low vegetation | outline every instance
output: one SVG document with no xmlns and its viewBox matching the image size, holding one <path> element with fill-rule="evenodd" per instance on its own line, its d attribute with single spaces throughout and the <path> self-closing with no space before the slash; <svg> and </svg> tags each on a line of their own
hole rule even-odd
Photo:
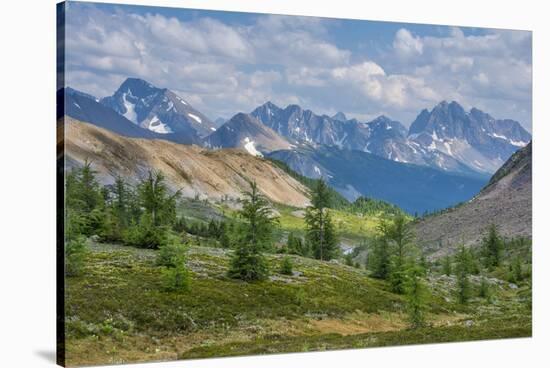
<svg viewBox="0 0 550 368">
<path fill-rule="evenodd" d="M 206 201 L 185 199 L 167 189 L 162 172 L 149 172 L 135 187 L 118 178 L 113 185 L 103 186 L 96 181 L 91 163 L 66 175 L 66 314 L 67 358 L 69 364 L 119 363 L 262 353 L 300 351 L 531 336 L 531 297 L 530 242 L 525 239 L 503 239 L 495 227 L 489 227 L 480 248 L 461 247 L 456 254 L 437 260 L 428 260 L 417 245 L 408 214 L 362 198 L 347 207 L 334 206 L 332 190 L 320 179 L 311 185 L 311 206 L 303 210 L 269 203 L 253 181 L 239 202 L 210 203 Z M 344 249 L 342 243 L 352 241 L 353 249 Z"/>
</svg>

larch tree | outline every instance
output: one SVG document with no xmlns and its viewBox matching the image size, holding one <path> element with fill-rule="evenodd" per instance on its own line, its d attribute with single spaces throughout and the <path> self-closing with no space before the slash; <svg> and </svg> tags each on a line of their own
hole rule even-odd
<svg viewBox="0 0 550 368">
<path fill-rule="evenodd" d="M 273 238 L 273 233 L 277 219 L 272 216 L 272 211 L 269 202 L 260 192 L 256 183 L 252 182 L 250 185 L 250 191 L 243 192 L 242 208 L 239 212 L 239 215 L 244 221 L 236 240 L 237 245 L 232 259 L 228 273 L 229 277 L 250 281 L 262 280 L 267 278 L 269 272 L 267 264 L 262 252 L 266 249 L 272 246 Z"/>
<path fill-rule="evenodd" d="M 323 179 L 319 179 L 316 184 L 312 194 L 311 205 L 306 208 L 305 220 L 306 224 L 306 242 L 313 252 L 314 257 L 321 260 L 329 260 L 333 258 L 337 255 L 338 247 L 338 240 L 330 214 L 328 209 L 331 204 L 331 194 L 329 188 Z"/>
</svg>

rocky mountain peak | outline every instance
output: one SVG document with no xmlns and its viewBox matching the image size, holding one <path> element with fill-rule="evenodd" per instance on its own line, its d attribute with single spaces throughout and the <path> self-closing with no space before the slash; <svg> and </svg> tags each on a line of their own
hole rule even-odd
<svg viewBox="0 0 550 368">
<path fill-rule="evenodd" d="M 217 126 L 200 112 L 192 107 L 189 103 L 172 91 L 166 88 L 159 88 L 142 79 L 136 78 L 127 78 L 116 91 L 113 95 L 101 99 L 101 103 L 109 107 L 141 127 L 160 134 L 184 134 L 195 140 L 210 134 Z"/>
<path fill-rule="evenodd" d="M 340 121 L 346 121 L 347 119 L 346 115 L 342 112 L 338 112 L 332 116 L 332 119 Z"/>
</svg>

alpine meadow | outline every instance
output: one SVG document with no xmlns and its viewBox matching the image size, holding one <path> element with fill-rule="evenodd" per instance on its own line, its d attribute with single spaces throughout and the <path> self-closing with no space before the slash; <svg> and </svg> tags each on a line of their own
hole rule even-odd
<svg viewBox="0 0 550 368">
<path fill-rule="evenodd" d="M 532 239 L 531 32 L 506 30 L 91 3 L 67 1 L 58 5 L 57 163 L 58 171 L 58 363 L 64 366 L 81 366 L 496 339 L 532 337 Z"/>
</svg>

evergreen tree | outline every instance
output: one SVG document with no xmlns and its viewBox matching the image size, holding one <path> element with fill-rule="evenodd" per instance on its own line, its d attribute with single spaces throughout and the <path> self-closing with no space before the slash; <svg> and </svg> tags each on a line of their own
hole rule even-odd
<svg viewBox="0 0 550 368">
<path fill-rule="evenodd" d="M 72 238 L 65 242 L 65 274 L 70 277 L 73 276 L 77 276 L 81 274 L 83 270 L 85 259 L 87 254 L 86 243 L 85 245 L 86 240 L 84 236 L 78 236 Z"/>
<path fill-rule="evenodd" d="M 170 195 L 165 180 L 164 175 L 160 172 L 149 171 L 147 177 L 138 184 L 138 190 L 140 202 L 141 205 L 149 216 L 154 227 L 172 224 L 176 218 L 176 199 L 180 196 L 180 192 L 178 191 L 174 194 Z"/>
<path fill-rule="evenodd" d="M 125 243 L 138 247 L 156 249 L 165 244 L 168 234 L 167 229 L 162 226 L 155 226 L 149 213 L 143 213 L 138 222 L 132 222 L 125 234 L 124 239 Z"/>
<path fill-rule="evenodd" d="M 239 213 L 244 222 L 237 240 L 237 248 L 232 259 L 228 275 L 233 278 L 239 278 L 247 281 L 262 280 L 268 277 L 268 268 L 264 257 L 262 251 L 272 246 L 274 226 L 277 220 L 271 216 L 271 211 L 268 200 L 259 192 L 256 182 L 250 183 L 251 190 L 244 193 L 243 206 Z"/>
<path fill-rule="evenodd" d="M 225 230 L 221 235 L 219 239 L 220 245 L 223 248 L 230 248 L 231 246 L 231 241 L 227 230 Z"/>
<path fill-rule="evenodd" d="M 478 258 L 474 252 L 474 248 L 469 248 L 468 251 L 469 266 L 470 268 L 469 272 L 474 275 L 479 275 L 481 271 L 480 263 L 478 260 Z"/>
<path fill-rule="evenodd" d="M 288 253 L 298 255 L 305 257 L 311 256 L 310 255 L 310 251 L 308 247 L 307 248 L 307 243 L 303 241 L 301 237 L 295 235 L 291 232 L 288 237 L 287 242 L 287 247 Z"/>
<path fill-rule="evenodd" d="M 207 233 L 207 237 L 218 238 L 219 234 L 219 230 L 218 225 L 214 219 L 211 219 L 209 223 L 208 222 L 208 227 L 206 233 Z"/>
<path fill-rule="evenodd" d="M 103 197 L 100 190 L 100 186 L 95 177 L 96 171 L 93 170 L 91 166 L 91 162 L 86 160 L 83 166 L 80 171 L 79 196 L 81 200 L 82 206 L 82 211 L 86 213 L 90 213 L 91 212 L 102 204 Z"/>
<path fill-rule="evenodd" d="M 183 244 L 175 237 L 171 237 L 167 242 L 160 247 L 157 260 L 157 264 L 165 267 L 162 272 L 165 289 L 172 291 L 184 291 L 189 289 L 190 279 L 189 271 L 186 265 L 186 259 L 187 247 Z"/>
<path fill-rule="evenodd" d="M 328 208 L 331 206 L 331 194 L 330 189 L 326 184 L 322 178 L 317 181 L 312 194 L 312 204 L 306 210 L 305 220 L 306 224 L 306 239 L 308 246 L 312 249 L 314 257 L 321 260 L 329 260 L 333 258 L 337 255 L 338 247 L 338 241 Z"/>
<path fill-rule="evenodd" d="M 485 265 L 489 268 L 494 267 L 498 267 L 501 262 L 501 253 L 503 245 L 502 240 L 499 235 L 496 227 L 493 223 L 489 228 L 487 236 L 483 238 L 483 246 L 485 254 Z"/>
<path fill-rule="evenodd" d="M 130 197 L 131 193 L 128 188 L 127 184 L 123 178 L 119 176 L 117 176 L 112 190 L 114 197 L 112 205 L 115 215 L 121 228 L 121 229 L 125 228 L 128 224 L 130 220 L 129 207 L 130 209 Z"/>
<path fill-rule="evenodd" d="M 188 232 L 188 226 L 186 220 L 184 216 L 181 216 L 177 218 L 176 219 L 173 226 L 173 230 L 179 233 L 186 232 Z"/>
<path fill-rule="evenodd" d="M 443 267 L 443 272 L 446 276 L 450 276 L 452 273 L 452 264 L 451 257 L 449 256 L 444 256 L 442 263 L 443 261 L 442 269 Z"/>
<path fill-rule="evenodd" d="M 487 299 L 489 301 L 491 297 L 490 287 L 486 277 L 484 275 L 481 279 L 479 291 L 479 297 Z"/>
<path fill-rule="evenodd" d="M 470 266 L 469 261 L 468 252 L 463 244 L 456 256 L 456 271 L 455 269 L 457 280 L 457 299 L 460 304 L 466 304 L 471 296 L 471 287 L 469 278 L 469 274 Z"/>
<path fill-rule="evenodd" d="M 159 247 L 159 250 L 157 254 L 156 263 L 158 266 L 171 267 L 175 267 L 179 260 L 184 259 L 187 252 L 187 246 L 183 243 L 175 236 L 170 236 L 163 245 Z"/>
<path fill-rule="evenodd" d="M 389 241 L 383 237 L 379 238 L 373 243 L 374 247 L 372 251 L 372 255 L 369 258 L 373 272 L 373 277 L 386 280 L 389 278 L 390 272 L 390 260 Z"/>
<path fill-rule="evenodd" d="M 521 262 L 519 257 L 516 257 L 511 265 L 512 271 L 511 269 L 512 278 L 513 282 L 519 282 L 523 280 L 523 274 L 522 269 Z"/>
<path fill-rule="evenodd" d="M 430 267 L 430 266 L 426 257 L 424 254 L 421 254 L 419 264 L 424 273 L 424 275 L 426 275 Z"/>
<path fill-rule="evenodd" d="M 79 218 L 80 224 L 79 233 L 88 236 L 99 232 L 103 226 L 104 213 L 105 207 L 101 188 L 95 177 L 95 172 L 92 168 L 90 162 L 85 161 L 83 167 L 74 169 L 66 176 L 65 185 L 65 211 L 66 219 L 75 216 Z"/>
<path fill-rule="evenodd" d="M 405 287 L 407 280 L 407 266 L 403 259 L 397 256 L 394 256 L 391 263 L 389 279 L 393 293 L 402 294 L 405 292 Z"/>
<path fill-rule="evenodd" d="M 414 236 L 409 226 L 405 216 L 400 214 L 395 216 L 392 220 L 386 219 L 382 219 L 379 224 L 378 229 L 380 238 L 389 244 L 393 248 L 390 265 L 389 279 L 392 286 L 392 290 L 397 293 L 401 294 L 405 292 L 406 272 L 406 262 L 412 248 L 412 243 Z"/>
<path fill-rule="evenodd" d="M 293 266 L 291 258 L 289 256 L 285 256 L 282 261 L 280 271 L 281 274 L 286 275 L 292 275 L 293 273 Z"/>
<path fill-rule="evenodd" d="M 414 329 L 424 327 L 425 325 L 425 315 L 426 303 L 428 292 L 423 279 L 424 272 L 425 272 L 423 268 L 419 266 L 413 266 L 408 271 L 407 280 L 405 284 L 405 289 L 406 295 L 408 316 L 410 327 Z"/>
</svg>

